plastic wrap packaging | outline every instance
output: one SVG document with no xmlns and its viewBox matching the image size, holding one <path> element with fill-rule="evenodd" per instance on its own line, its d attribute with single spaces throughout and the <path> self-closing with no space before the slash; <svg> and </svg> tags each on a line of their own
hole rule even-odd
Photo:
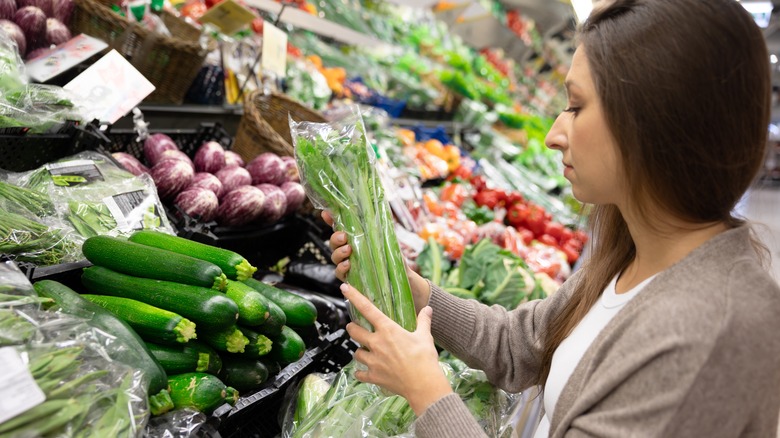
<svg viewBox="0 0 780 438">
<path fill-rule="evenodd" d="M 295 148 L 296 159 L 303 184 L 309 198 L 316 208 L 330 211 L 334 218 L 336 229 L 347 232 L 353 250 L 352 265 L 347 280 L 371 300 L 386 315 L 411 332 L 416 326 L 416 314 L 402 254 L 395 232 L 394 223 L 381 180 L 375 167 L 376 153 L 368 143 L 360 112 L 357 108 L 350 117 L 329 123 L 290 122 Z M 350 305 L 352 319 L 370 330 L 370 324 Z"/>
<path fill-rule="evenodd" d="M 52 265 L 80 259 L 80 252 L 72 231 L 57 216 L 55 206 L 48 194 L 32 189 L 19 186 L 18 178 L 20 174 L 0 174 L 0 253 L 17 261 L 28 262 L 38 265 Z"/>
<path fill-rule="evenodd" d="M 0 380 L 0 395 L 5 399 L 14 399 L 15 403 L 0 406 L 0 435 L 12 437 L 140 437 L 148 419 L 148 410 L 141 372 L 109 359 L 114 351 L 125 347 L 114 337 L 93 328 L 80 319 L 59 313 L 41 310 L 40 303 L 47 300 L 38 298 L 25 276 L 11 262 L 0 264 L 0 285 L 4 297 L 17 295 L 18 299 L 4 299 L 0 301 L 0 363 L 4 372 Z"/>
<path fill-rule="evenodd" d="M 82 239 L 98 235 L 126 236 L 139 229 L 151 229 L 171 234 L 174 232 L 167 218 L 163 205 L 159 199 L 154 182 L 148 174 L 134 176 L 117 165 L 109 158 L 99 153 L 86 151 L 44 166 L 25 175 L 20 182 L 28 188 L 42 192 L 48 193 L 60 218 L 69 224 Z"/>
<path fill-rule="evenodd" d="M 0 127 L 12 130 L 16 128 L 33 133 L 50 133 L 57 132 L 66 120 L 81 121 L 83 118 L 73 96 L 60 87 L 28 83 L 26 71 L 15 41 L 4 32 L 0 32 Z"/>
<path fill-rule="evenodd" d="M 340 437 L 338 438 L 364 437 L 384 438 L 391 437 L 414 437 L 414 427 L 415 415 L 407 401 L 398 395 L 388 394 L 376 385 L 359 382 L 354 377 L 356 362 L 353 361 L 337 373 L 307 375 L 298 385 L 291 387 L 285 399 L 282 426 L 282 438 Z M 510 437 L 515 424 L 515 414 L 522 400 L 521 394 L 508 393 L 490 384 L 483 372 L 468 367 L 461 361 L 444 352 L 439 363 L 453 389 L 461 398 L 487 435 L 493 437 Z"/>
<path fill-rule="evenodd" d="M 183 438 L 215 436 L 213 428 L 207 425 L 207 416 L 203 413 L 191 409 L 181 408 L 162 415 L 150 418 L 149 422 L 144 433 L 144 438 Z"/>
</svg>

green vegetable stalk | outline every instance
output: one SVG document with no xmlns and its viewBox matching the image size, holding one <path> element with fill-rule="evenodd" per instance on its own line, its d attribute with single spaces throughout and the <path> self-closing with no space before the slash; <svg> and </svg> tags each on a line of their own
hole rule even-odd
<svg viewBox="0 0 780 438">
<path fill-rule="evenodd" d="M 61 263 L 78 250 L 76 244 L 62 234 L 60 230 L 52 228 L 17 214 L 6 211 L 0 209 L 0 253 L 13 255 L 16 260 L 30 262 L 40 265 L 51 265 Z"/>
<path fill-rule="evenodd" d="M 41 217 L 53 214 L 55 211 L 54 206 L 50 198 L 41 192 L 17 186 L 0 180 L 0 200 L 4 200 L 12 206 L 19 207 L 32 213 L 37 216 Z"/>
<path fill-rule="evenodd" d="M 359 115 L 353 120 L 342 121 L 333 125 L 309 123 L 293 124 L 292 128 L 295 138 L 297 161 L 308 195 L 317 206 L 329 210 L 333 214 L 337 229 L 348 233 L 354 255 L 349 259 L 352 265 L 347 278 L 348 282 L 368 297 L 382 312 L 409 331 L 416 328 L 416 313 L 401 251 L 396 237 L 392 215 L 384 194 L 382 183 L 374 165 L 374 155 L 367 141 L 362 119 Z M 351 307 L 355 321 L 370 329 L 370 324 Z"/>
</svg>

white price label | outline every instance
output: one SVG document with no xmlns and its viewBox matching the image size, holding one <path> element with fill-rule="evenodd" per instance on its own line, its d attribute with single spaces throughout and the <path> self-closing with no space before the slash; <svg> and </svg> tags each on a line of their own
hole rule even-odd
<svg viewBox="0 0 780 438">
<path fill-rule="evenodd" d="M 287 34 L 282 30 L 274 26 L 272 23 L 265 21 L 263 28 L 262 63 L 261 63 L 263 71 L 268 71 L 274 74 L 283 79 L 286 75 L 287 49 Z"/>
<path fill-rule="evenodd" d="M 0 375 L 0 424 L 44 402 L 46 397 L 42 390 L 38 387 L 27 366 L 22 360 L 18 352 L 12 347 L 0 348 L 0 367 L 3 371 Z"/>
<path fill-rule="evenodd" d="M 107 197 L 102 200 L 117 223 L 117 229 L 121 232 L 126 233 L 135 230 L 154 228 L 159 228 L 161 225 L 161 215 L 156 206 L 154 197 L 148 195 L 146 191 L 142 190 L 138 190 Z"/>
</svg>

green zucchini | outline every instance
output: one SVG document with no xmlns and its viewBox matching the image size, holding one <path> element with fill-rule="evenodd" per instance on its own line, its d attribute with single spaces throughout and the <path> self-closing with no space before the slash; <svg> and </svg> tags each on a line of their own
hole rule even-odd
<svg viewBox="0 0 780 438">
<path fill-rule="evenodd" d="M 129 239 L 133 242 L 153 247 L 164 249 L 193 257 L 213 263 L 221 268 L 228 278 L 240 281 L 252 277 L 257 268 L 253 266 L 241 255 L 229 250 L 175 236 L 149 230 L 136 231 Z"/>
<path fill-rule="evenodd" d="M 103 267 L 93 266 L 84 269 L 81 278 L 83 285 L 91 292 L 95 294 L 125 297 L 137 300 L 159 308 L 174 312 L 196 323 L 199 329 L 221 329 L 234 325 L 238 317 L 238 307 L 234 302 L 223 294 L 212 289 L 166 281 L 135 277 L 113 271 Z"/>
<path fill-rule="evenodd" d="M 224 403 L 234 404 L 238 397 L 238 393 L 234 388 L 226 386 L 218 377 L 210 374 L 193 372 L 170 376 L 168 380 L 171 390 L 171 397 L 176 408 L 192 408 L 204 413 L 209 414 Z"/>
<path fill-rule="evenodd" d="M 284 326 L 279 336 L 271 338 L 272 342 L 272 348 L 269 357 L 284 365 L 298 361 L 304 355 L 306 348 L 304 341 L 294 330 L 287 326 Z"/>
<path fill-rule="evenodd" d="M 152 354 L 141 338 L 134 331 L 129 325 L 105 309 L 83 298 L 76 292 L 61 283 L 50 280 L 43 280 L 35 282 L 34 287 L 38 295 L 53 299 L 55 304 L 50 308 L 85 319 L 93 326 L 109 334 L 117 337 L 126 347 L 114 349 L 114 359 L 129 366 L 143 371 L 148 389 L 150 410 L 153 415 L 158 415 L 173 409 L 173 403 L 168 392 L 168 385 L 166 372 L 154 358 Z"/>
<path fill-rule="evenodd" d="M 95 295 L 83 294 L 82 297 L 106 309 L 127 323 L 144 339 L 169 344 L 184 343 L 196 338 L 196 324 L 189 320 L 173 312 L 155 307 L 139 301 L 127 298 L 101 295 Z"/>
<path fill-rule="evenodd" d="M 211 353 L 203 350 L 194 348 L 190 345 L 176 346 L 169 346 L 146 342 L 146 345 L 157 360 L 169 375 L 174 375 L 189 372 L 202 372 L 216 375 L 220 372 L 222 364 L 221 358 L 211 349 Z"/>
<path fill-rule="evenodd" d="M 256 326 L 264 323 L 270 317 L 269 308 L 269 300 L 249 286 L 243 283 L 232 280 L 227 280 L 227 284 L 226 295 L 238 305 L 239 312 L 238 323 L 248 326 Z"/>
<path fill-rule="evenodd" d="M 266 355 L 259 359 L 264 365 L 267 369 L 270 375 L 274 375 L 279 373 L 282 369 L 278 362 L 271 359 Z"/>
<path fill-rule="evenodd" d="M 213 349 L 203 342 L 195 341 L 190 341 L 187 345 L 188 348 L 191 348 L 201 353 L 208 354 L 210 359 L 209 362 L 209 368 L 206 372 L 210 374 L 217 375 L 221 369 L 222 365 L 221 357 L 218 352 Z"/>
<path fill-rule="evenodd" d="M 226 277 L 218 265 L 186 255 L 129 241 L 114 237 L 101 235 L 88 238 L 83 244 L 82 251 L 85 257 L 95 265 L 104 267 L 114 271 L 134 276 L 174 282 L 216 289 L 224 292 Z"/>
<path fill-rule="evenodd" d="M 269 317 L 264 323 L 256 327 L 256 330 L 265 335 L 270 336 L 278 336 L 281 332 L 282 327 L 286 324 L 286 316 L 283 310 L 272 301 L 268 300 Z"/>
<path fill-rule="evenodd" d="M 245 348 L 250 342 L 248 338 L 234 325 L 225 329 L 205 331 L 201 332 L 201 340 L 213 348 L 218 351 L 233 353 L 245 353 Z"/>
<path fill-rule="evenodd" d="M 223 368 L 219 375 L 220 378 L 225 384 L 235 388 L 241 392 L 246 392 L 255 390 L 262 386 L 264 382 L 268 379 L 269 372 L 263 362 L 256 359 L 252 359 L 233 355 L 225 355 Z"/>
<path fill-rule="evenodd" d="M 242 281 L 259 292 L 278 306 L 284 311 L 286 318 L 286 325 L 303 327 L 304 326 L 313 325 L 317 317 L 317 309 L 310 301 L 294 294 L 264 283 L 253 278 Z"/>
<path fill-rule="evenodd" d="M 258 359 L 270 353 L 272 349 L 272 342 L 270 338 L 252 329 L 241 326 L 237 327 L 248 340 L 248 343 L 243 353 L 246 357 L 251 358 Z"/>
</svg>

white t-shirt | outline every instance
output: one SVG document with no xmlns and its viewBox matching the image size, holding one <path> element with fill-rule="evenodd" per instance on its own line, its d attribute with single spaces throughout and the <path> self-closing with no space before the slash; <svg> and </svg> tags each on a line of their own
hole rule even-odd
<svg viewBox="0 0 780 438">
<path fill-rule="evenodd" d="M 598 335 L 615 315 L 653 279 L 654 275 L 623 294 L 616 294 L 615 288 L 617 276 L 610 282 L 597 302 L 585 316 L 566 339 L 560 344 L 553 355 L 550 372 L 545 385 L 543 398 L 545 413 L 535 433 L 535 438 L 540 438 L 549 436 L 550 420 L 553 416 L 554 408 L 565 385 L 587 350 Z"/>
</svg>

